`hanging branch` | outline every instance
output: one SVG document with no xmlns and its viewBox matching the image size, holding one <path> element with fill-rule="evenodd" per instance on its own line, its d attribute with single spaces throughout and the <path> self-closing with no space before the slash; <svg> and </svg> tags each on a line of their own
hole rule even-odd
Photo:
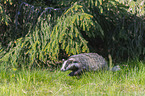
<svg viewBox="0 0 145 96">
<path fill-rule="evenodd" d="M 26 21 L 32 20 L 33 19 L 31 18 L 30 18 L 32 14 L 36 14 L 35 15 L 36 18 L 32 18 L 35 19 L 42 17 L 42 15 L 46 13 L 47 11 L 49 15 L 52 11 L 52 10 L 55 11 L 61 11 L 62 13 L 62 10 L 66 10 L 70 7 L 63 8 L 59 8 L 47 7 L 43 9 L 40 5 L 40 7 L 36 7 L 33 5 L 29 4 L 25 2 L 20 1 L 22 2 L 21 3 L 19 7 L 19 8 L 16 13 L 15 20 L 16 30 L 19 23 L 18 21 L 18 17 L 21 13 L 21 10 L 22 6 L 28 7 L 30 8 L 26 9 L 22 8 L 25 10 L 29 10 L 27 12 L 29 11 L 29 14 L 26 16 L 28 17 Z M 35 22 L 34 24 L 36 24 Z"/>
</svg>

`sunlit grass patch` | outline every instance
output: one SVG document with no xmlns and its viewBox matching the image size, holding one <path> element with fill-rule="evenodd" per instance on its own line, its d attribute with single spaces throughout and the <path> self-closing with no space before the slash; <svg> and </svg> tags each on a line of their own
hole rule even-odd
<svg viewBox="0 0 145 96">
<path fill-rule="evenodd" d="M 87 72 L 81 76 L 79 77 L 71 77 L 67 76 L 69 72 L 61 72 L 58 68 L 58 70 L 52 72 L 46 69 L 37 68 L 32 70 L 28 69 L 20 69 L 1 67 L 0 70 L 0 94 L 6 96 L 12 95 L 17 96 L 26 96 L 35 95 L 40 96 L 44 95 L 48 96 L 48 95 L 52 96 L 56 95 L 58 96 L 63 95 L 63 96 L 67 95 L 74 96 L 78 96 L 76 95 L 82 96 L 86 95 L 87 96 L 102 96 L 100 95 L 109 96 L 134 96 L 138 95 L 139 96 L 143 96 L 145 92 L 145 67 L 142 62 L 135 62 L 140 66 L 134 67 L 130 67 L 129 63 L 125 64 L 129 66 L 121 66 L 122 70 L 115 72 L 110 71 L 98 72 Z"/>
</svg>

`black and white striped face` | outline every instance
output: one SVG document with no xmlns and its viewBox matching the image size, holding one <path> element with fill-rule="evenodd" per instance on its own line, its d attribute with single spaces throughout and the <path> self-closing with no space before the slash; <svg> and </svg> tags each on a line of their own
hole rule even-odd
<svg viewBox="0 0 145 96">
<path fill-rule="evenodd" d="M 65 61 L 64 62 L 62 66 L 61 71 L 74 70 L 78 69 L 79 65 L 79 62 L 74 59 L 75 58 L 71 58 Z"/>
</svg>

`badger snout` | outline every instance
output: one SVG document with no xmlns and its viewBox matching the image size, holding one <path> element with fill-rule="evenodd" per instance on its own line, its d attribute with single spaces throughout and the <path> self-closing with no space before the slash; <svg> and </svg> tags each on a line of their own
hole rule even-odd
<svg viewBox="0 0 145 96">
<path fill-rule="evenodd" d="M 61 71 L 67 71 L 65 69 L 61 68 Z"/>
</svg>

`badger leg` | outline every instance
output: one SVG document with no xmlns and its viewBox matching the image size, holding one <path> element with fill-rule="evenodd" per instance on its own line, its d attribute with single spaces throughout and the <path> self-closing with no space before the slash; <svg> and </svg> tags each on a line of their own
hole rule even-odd
<svg viewBox="0 0 145 96">
<path fill-rule="evenodd" d="M 84 72 L 85 68 L 81 69 L 79 69 L 70 73 L 69 72 L 69 76 L 76 76 L 80 75 Z"/>
<path fill-rule="evenodd" d="M 79 71 L 74 71 L 70 73 L 69 72 L 68 76 L 76 76 L 81 75 L 81 72 L 83 71 L 77 72 Z"/>
<path fill-rule="evenodd" d="M 74 75 L 75 71 L 72 72 L 67 75 L 70 76 L 76 76 Z"/>
</svg>

